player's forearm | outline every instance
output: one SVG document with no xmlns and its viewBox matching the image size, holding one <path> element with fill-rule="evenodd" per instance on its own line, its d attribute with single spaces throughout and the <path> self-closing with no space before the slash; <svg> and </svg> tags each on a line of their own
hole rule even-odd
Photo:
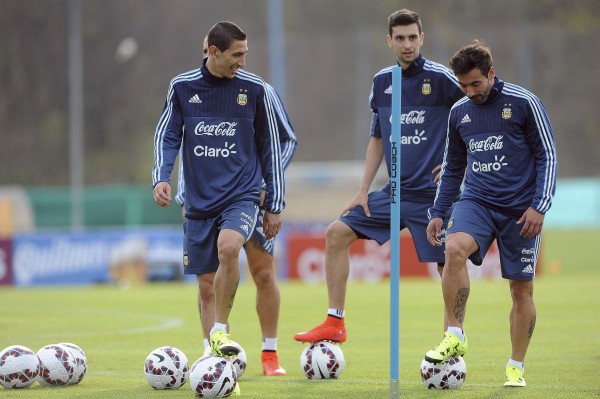
<svg viewBox="0 0 600 399">
<path fill-rule="evenodd" d="M 382 162 L 384 156 L 384 152 L 382 143 L 381 139 L 377 138 L 372 138 L 369 144 L 367 149 L 367 153 L 365 163 L 365 168 L 361 182 L 360 191 L 368 192 Z"/>
</svg>

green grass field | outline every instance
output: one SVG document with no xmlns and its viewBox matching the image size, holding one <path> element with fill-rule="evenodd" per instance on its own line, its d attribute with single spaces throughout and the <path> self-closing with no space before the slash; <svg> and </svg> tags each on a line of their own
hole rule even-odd
<svg viewBox="0 0 600 399">
<path fill-rule="evenodd" d="M 508 318 L 511 303 L 506 281 L 473 281 L 465 326 L 469 336 L 469 352 L 465 358 L 468 368 L 466 383 L 458 391 L 427 391 L 420 382 L 419 367 L 424 352 L 440 340 L 442 333 L 442 302 L 439 282 L 419 279 L 401 281 L 400 397 L 408 398 L 600 398 L 600 296 L 597 292 L 600 270 L 592 259 L 592 248 L 600 239 L 600 231 L 590 232 L 546 232 L 543 250 L 544 269 L 536 281 L 535 294 L 538 316 L 534 337 L 529 349 L 526 365 L 527 387 L 522 389 L 503 388 L 504 368 L 510 354 Z M 188 384 L 176 391 L 155 391 L 147 385 L 143 375 L 143 362 L 153 348 L 165 345 L 176 346 L 184 352 L 191 363 L 201 355 L 202 346 L 193 285 L 184 283 L 166 283 L 135 286 L 125 289 L 112 286 L 54 287 L 24 289 L 0 288 L 0 348 L 16 344 L 27 346 L 35 351 L 47 344 L 68 341 L 78 344 L 87 353 L 88 373 L 79 385 L 60 388 L 43 387 L 37 383 L 24 390 L 0 390 L 0 398 L 154 398 L 194 397 Z M 281 283 L 282 305 L 279 333 L 279 356 L 289 375 L 281 378 L 263 377 L 260 362 L 260 332 L 254 308 L 254 286 L 250 283 L 241 284 L 231 318 L 232 337 L 246 349 L 249 367 L 241 380 L 242 396 L 250 398 L 389 398 L 389 285 L 385 282 L 374 284 L 353 283 L 349 285 L 347 307 L 348 341 L 342 346 L 347 366 L 338 381 L 309 381 L 302 374 L 298 360 L 304 346 L 292 340 L 291 336 L 322 321 L 326 312 L 326 289 L 324 284 L 309 285 Z"/>
</svg>

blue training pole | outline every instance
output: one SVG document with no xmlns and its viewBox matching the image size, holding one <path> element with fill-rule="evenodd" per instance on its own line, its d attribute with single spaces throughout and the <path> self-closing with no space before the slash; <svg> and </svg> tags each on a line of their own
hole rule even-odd
<svg viewBox="0 0 600 399">
<path fill-rule="evenodd" d="M 390 399 L 399 399 L 399 364 L 400 320 L 400 204 L 400 163 L 401 113 L 402 69 L 396 65 L 392 70 L 392 110 L 391 153 L 391 193 L 390 254 Z"/>
</svg>

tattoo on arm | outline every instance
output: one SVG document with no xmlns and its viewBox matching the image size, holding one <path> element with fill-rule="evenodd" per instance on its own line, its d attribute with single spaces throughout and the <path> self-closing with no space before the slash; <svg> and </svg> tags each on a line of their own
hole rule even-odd
<svg viewBox="0 0 600 399">
<path fill-rule="evenodd" d="M 536 322 L 536 315 L 534 312 L 534 315 L 530 323 L 528 333 L 528 337 L 531 338 L 533 334 L 535 328 Z"/>
<path fill-rule="evenodd" d="M 460 288 L 457 293 L 455 304 L 455 310 L 454 308 L 455 317 L 459 320 L 460 324 L 464 322 L 465 313 L 466 309 L 466 303 L 470 292 L 470 288 Z"/>
</svg>

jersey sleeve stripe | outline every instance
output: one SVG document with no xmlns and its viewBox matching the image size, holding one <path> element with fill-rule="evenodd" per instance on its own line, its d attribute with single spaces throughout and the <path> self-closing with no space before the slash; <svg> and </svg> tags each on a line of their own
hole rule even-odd
<svg viewBox="0 0 600 399">
<path fill-rule="evenodd" d="M 155 150 L 154 154 L 155 158 L 155 166 L 153 172 L 153 186 L 160 180 L 160 170 L 164 164 L 163 147 L 162 143 L 167 132 L 167 127 L 172 116 L 173 100 L 175 93 L 175 84 L 181 81 L 194 80 L 202 77 L 200 69 L 196 69 L 180 75 L 171 80 L 168 91 L 165 108 L 160 118 L 156 129 L 154 142 Z"/>
<path fill-rule="evenodd" d="M 280 125 L 284 128 L 282 132 L 278 128 L 278 132 L 281 149 L 281 157 L 284 171 L 287 168 L 295 153 L 297 145 L 296 137 L 290 123 L 289 122 L 287 114 L 283 105 L 279 97 L 272 86 L 265 82 L 265 86 L 267 89 L 267 93 L 271 100 L 275 112 L 275 116 L 280 123 Z"/>
<path fill-rule="evenodd" d="M 549 120 L 544 107 L 540 100 L 530 92 L 518 86 L 510 84 L 505 84 L 504 92 L 509 95 L 524 99 L 528 102 L 533 112 L 535 121 L 540 139 L 543 145 L 546 155 L 546 172 L 542 194 L 542 198 L 538 207 L 539 211 L 546 212 L 550 208 L 555 186 L 557 169 L 556 150 L 553 139 Z"/>
<path fill-rule="evenodd" d="M 273 177 L 272 180 L 272 189 L 274 196 L 271 211 L 280 212 L 284 209 L 284 193 L 283 172 L 281 168 L 281 152 L 279 140 L 278 130 L 270 98 L 265 87 L 264 92 L 265 92 L 264 99 L 268 115 L 267 115 L 270 138 L 271 154 L 271 164 Z M 261 80 L 260 84 L 264 86 L 264 81 Z"/>
<path fill-rule="evenodd" d="M 438 63 L 433 62 L 429 60 L 426 60 L 423 69 L 431 72 L 440 73 L 444 75 L 452 82 L 458 87 L 460 87 L 457 79 L 453 72 L 449 69 L 442 65 Z"/>
</svg>

